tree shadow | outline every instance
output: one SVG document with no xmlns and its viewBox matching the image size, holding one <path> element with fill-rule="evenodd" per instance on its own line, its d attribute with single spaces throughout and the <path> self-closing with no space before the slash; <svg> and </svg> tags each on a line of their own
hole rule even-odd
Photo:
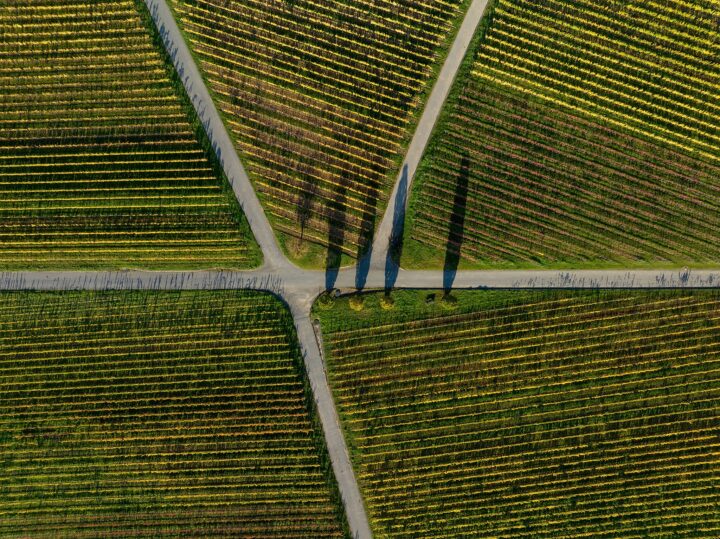
<svg viewBox="0 0 720 539">
<path fill-rule="evenodd" d="M 407 198 L 408 178 L 408 166 L 404 164 L 396 195 L 391 232 L 385 266 L 385 291 L 387 295 L 393 287 L 398 276 L 403 245 L 403 237 Z"/>
<path fill-rule="evenodd" d="M 312 178 L 306 175 L 303 175 L 300 183 L 298 197 L 296 204 L 296 215 L 300 228 L 300 233 L 299 242 L 303 243 L 305 230 L 313 214 L 314 202 L 318 194 L 318 186 L 316 182 L 312 181 Z"/>
<path fill-rule="evenodd" d="M 341 263 L 342 251 L 345 236 L 346 218 L 346 188 L 343 181 L 336 186 L 333 200 L 328 205 L 328 243 L 325 266 L 326 268 L 326 275 L 325 282 L 326 290 L 330 290 L 334 287 L 339 271 Z"/>
<path fill-rule="evenodd" d="M 460 169 L 456 182 L 453 206 L 449 226 L 446 251 L 443 269 L 443 287 L 445 295 L 449 294 L 455 279 L 460 258 L 462 244 L 464 239 L 464 227 L 470 166 L 470 161 L 468 153 L 464 152 L 461 162 Z"/>
<path fill-rule="evenodd" d="M 358 240 L 357 260 L 355 280 L 355 286 L 358 290 L 362 290 L 365 286 L 370 268 L 372 253 L 372 245 L 374 237 L 376 217 L 376 211 L 379 194 L 379 189 L 374 187 L 369 189 L 366 199 L 369 204 L 362 214 L 361 220 L 359 242 Z"/>
</svg>

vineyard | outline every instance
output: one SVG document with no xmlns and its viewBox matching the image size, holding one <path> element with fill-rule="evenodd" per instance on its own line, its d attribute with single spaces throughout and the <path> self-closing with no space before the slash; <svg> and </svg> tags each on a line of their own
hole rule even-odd
<svg viewBox="0 0 720 539">
<path fill-rule="evenodd" d="M 321 265 L 322 257 L 356 257 L 367 249 L 378 215 L 384 209 L 407 141 L 440 62 L 469 0 L 296 0 L 170 0 L 234 139 L 266 210 L 289 256 L 308 265 Z"/>
<path fill-rule="evenodd" d="M 341 510 L 319 427 L 308 409 L 313 401 L 303 373 L 291 316 L 280 301 L 265 293 L 223 292 L 3 293 L 0 315 L 0 536 L 49 537 L 148 536 L 319 537 L 344 537 Z"/>
<path fill-rule="evenodd" d="M 261 258 L 247 225 L 196 118 L 159 43 L 144 4 L 139 0 L 113 0 L 62 2 L 55 0 L 8 0 L 0 5 L 0 232 L 0 269 L 139 268 L 256 267 Z"/>
<path fill-rule="evenodd" d="M 457 255 L 464 267 L 617 267 L 673 265 L 716 265 L 720 257 L 717 235 L 720 230 L 720 78 L 718 26 L 720 7 L 717 2 L 684 0 L 635 2 L 615 0 L 566 2 L 562 1 L 497 0 L 487 31 L 483 30 L 448 106 L 418 175 L 406 240 L 405 264 L 412 267 L 429 260 L 436 266 Z"/>
<path fill-rule="evenodd" d="M 330 377 L 376 537 L 703 537 L 720 536 L 720 441 L 717 428 L 720 417 L 720 295 L 715 291 L 490 291 L 458 293 L 455 301 L 426 301 L 427 291 L 394 292 L 395 310 L 381 309 L 382 294 L 367 295 L 361 312 L 353 312 L 346 299 L 317 310 L 323 326 Z"/>
</svg>

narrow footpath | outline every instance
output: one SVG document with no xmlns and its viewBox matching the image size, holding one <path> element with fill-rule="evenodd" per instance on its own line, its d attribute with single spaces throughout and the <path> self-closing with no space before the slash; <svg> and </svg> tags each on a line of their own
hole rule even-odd
<svg viewBox="0 0 720 539">
<path fill-rule="evenodd" d="M 380 267 L 385 265 L 390 245 L 398 233 L 402 233 L 402 224 L 413 180 L 435 126 L 450 92 L 458 72 L 489 2 L 489 0 L 473 0 L 468 9 L 426 104 L 407 151 L 403 165 L 400 170 L 392 192 L 383 218 L 376 232 L 372 249 L 371 266 Z"/>
<path fill-rule="evenodd" d="M 264 265 L 256 272 L 177 272 L 149 274 L 141 272 L 66 275 L 58 274 L 10 276 L 9 281 L 21 282 L 23 286 L 43 287 L 54 283 L 60 286 L 102 287 L 137 286 L 196 288 L 237 287 L 271 291 L 285 300 L 292 312 L 307 371 L 317 406 L 334 472 L 337 479 L 351 532 L 356 539 L 370 539 L 372 535 L 364 504 L 351 463 L 323 362 L 323 358 L 310 317 L 313 302 L 324 289 L 324 272 L 302 270 L 293 265 L 282 253 L 272 229 L 229 135 L 166 0 L 145 0 L 159 33 L 218 157 L 264 256 Z M 401 189 L 406 193 L 463 59 L 489 0 L 473 0 L 466 14 L 426 104 L 410 145 L 387 210 L 374 239 L 372 253 L 372 266 L 365 283 L 370 286 L 386 287 L 386 258 L 392 235 L 398 228 L 398 216 L 404 219 L 406 198 L 398 203 L 397 192 Z M 341 272 L 340 287 L 356 281 L 354 267 Z M 414 275 L 403 273 L 403 280 L 411 280 Z"/>
</svg>

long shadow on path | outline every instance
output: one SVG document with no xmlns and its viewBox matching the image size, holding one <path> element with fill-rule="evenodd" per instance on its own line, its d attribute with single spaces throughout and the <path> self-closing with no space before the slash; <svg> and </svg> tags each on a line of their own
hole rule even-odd
<svg viewBox="0 0 720 539">
<path fill-rule="evenodd" d="M 344 241 L 346 222 L 346 187 L 341 184 L 337 186 L 334 199 L 328 206 L 328 243 L 325 266 L 326 270 L 325 281 L 326 290 L 331 290 L 335 285 L 341 264 L 342 248 Z"/>
<path fill-rule="evenodd" d="M 408 167 L 404 164 L 396 195 L 392 225 L 392 231 L 390 236 L 385 268 L 385 290 L 387 294 L 394 287 L 400 268 L 399 264 L 403 246 L 403 238 L 408 186 Z"/>
<path fill-rule="evenodd" d="M 450 218 L 446 252 L 443 270 L 443 286 L 445 294 L 449 294 L 455 279 L 460 258 L 462 244 L 464 239 L 464 226 L 466 209 L 470 164 L 469 154 L 464 153 L 461 161 L 460 170 L 456 182 L 454 199 L 452 211 Z"/>
<path fill-rule="evenodd" d="M 371 188 L 366 198 L 369 204 L 363 213 L 361 220 L 361 226 L 360 235 L 358 243 L 356 272 L 355 277 L 355 288 L 361 291 L 365 286 L 370 268 L 372 253 L 372 245 L 375 231 L 376 213 L 376 207 L 379 195 L 378 188 Z"/>
<path fill-rule="evenodd" d="M 296 217 L 300 227 L 300 231 L 299 244 L 303 243 L 305 230 L 313 214 L 314 206 L 318 191 L 318 185 L 310 177 L 303 175 L 300 183 L 298 195 L 296 202 Z"/>
</svg>

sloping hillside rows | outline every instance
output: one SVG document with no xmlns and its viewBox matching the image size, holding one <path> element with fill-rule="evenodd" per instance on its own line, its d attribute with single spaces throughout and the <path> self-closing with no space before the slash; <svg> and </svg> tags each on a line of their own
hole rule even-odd
<svg viewBox="0 0 720 539">
<path fill-rule="evenodd" d="M 465 0 L 403 0 L 399 1 L 341 0 L 170 0 L 232 134 L 265 208 L 289 256 L 305 264 L 321 265 L 325 254 L 355 257 L 367 248 L 378 217 L 385 205 L 413 124 L 447 46 L 469 1 Z"/>
<path fill-rule="evenodd" d="M 411 203 L 404 262 L 405 266 L 440 265 L 458 255 L 462 267 L 603 267 L 715 265 L 720 261 L 720 98 L 720 44 L 718 26 L 720 7 L 717 2 L 684 0 L 633 2 L 615 0 L 567 2 L 563 1 L 497 0 L 486 35 L 480 36 L 422 165 Z"/>
<path fill-rule="evenodd" d="M 53 0 L 7 0 L 0 5 L 0 251 L 0 269 L 41 269 L 253 267 L 260 264 L 260 255 L 248 227 L 187 100 L 157 39 L 144 3 L 139 0 L 103 0 L 64 2 Z"/>
</svg>

